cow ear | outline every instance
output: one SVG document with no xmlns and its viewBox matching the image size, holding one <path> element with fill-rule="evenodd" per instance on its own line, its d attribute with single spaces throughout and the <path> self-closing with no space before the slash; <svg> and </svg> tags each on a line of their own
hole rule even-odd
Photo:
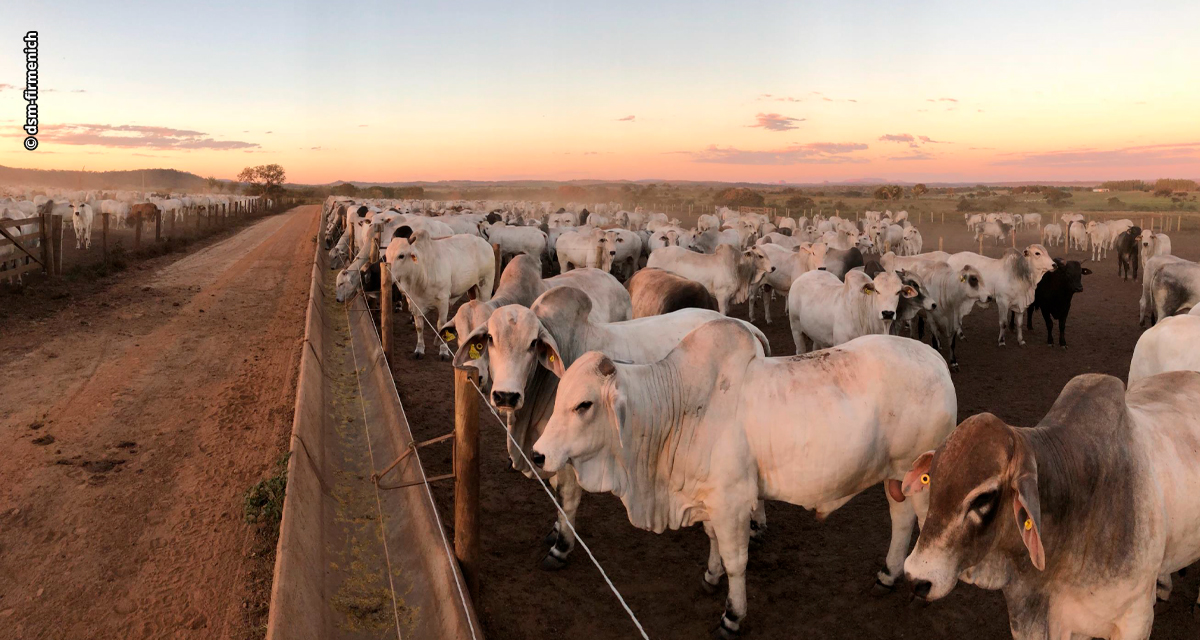
<svg viewBox="0 0 1200 640">
<path fill-rule="evenodd" d="M 1040 535 L 1040 504 L 1036 472 L 1032 473 L 1023 473 L 1013 481 L 1014 494 L 1013 505 L 1014 516 L 1023 541 L 1028 551 L 1032 564 L 1040 571 L 1045 569 L 1045 554 Z"/>
<path fill-rule="evenodd" d="M 864 284 L 861 290 L 863 294 L 867 294 L 867 295 L 876 293 L 877 291 L 872 281 Z"/>
<path fill-rule="evenodd" d="M 901 496 L 912 496 L 925 490 L 929 487 L 930 481 L 929 469 L 935 452 L 931 450 L 924 453 L 915 459 L 910 469 L 905 475 L 901 487 Z M 888 492 L 891 493 L 891 487 Z"/>
<path fill-rule="evenodd" d="M 1028 248 L 1023 251 L 1023 255 L 1026 257 L 1030 256 Z"/>
<path fill-rule="evenodd" d="M 613 426 L 615 427 L 618 442 L 622 449 L 633 449 L 632 434 L 628 426 L 627 413 L 628 413 L 626 397 L 615 377 L 609 374 L 604 395 L 605 402 L 609 410 Z M 609 367 L 613 367 L 614 374 L 616 369 L 606 357 L 603 362 L 607 362 Z"/>
<path fill-rule="evenodd" d="M 912 298 L 917 296 L 918 294 L 917 290 L 913 287 L 909 285 L 905 285 L 901 290 L 903 297 L 908 298 Z"/>
<path fill-rule="evenodd" d="M 1082 275 L 1089 275 L 1093 272 L 1090 269 L 1085 267 L 1081 270 Z"/>
<path fill-rule="evenodd" d="M 413 228 L 407 225 L 403 225 L 395 230 L 393 234 L 393 238 L 408 239 L 412 236 L 413 232 Z"/>
<path fill-rule="evenodd" d="M 561 379 L 565 373 L 566 368 L 555 340 L 543 326 L 539 326 L 538 347 L 537 347 L 539 363 L 557 377 Z"/>
<path fill-rule="evenodd" d="M 487 323 L 477 328 L 465 339 L 460 336 L 460 343 L 453 362 L 453 366 L 460 367 L 473 360 L 478 360 L 486 356 L 489 337 Z"/>
</svg>

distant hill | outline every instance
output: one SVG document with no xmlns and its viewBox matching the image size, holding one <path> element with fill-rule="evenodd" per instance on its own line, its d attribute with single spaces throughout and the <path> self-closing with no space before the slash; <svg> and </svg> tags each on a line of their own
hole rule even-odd
<svg viewBox="0 0 1200 640">
<path fill-rule="evenodd" d="M 48 170 L 13 168 L 0 165 L 0 184 L 39 187 L 115 190 L 120 189 L 141 190 L 144 185 L 147 190 L 198 192 L 208 189 L 206 180 L 198 175 L 172 169 L 149 169 L 125 171 L 107 171 L 101 172 L 66 170 Z"/>
</svg>

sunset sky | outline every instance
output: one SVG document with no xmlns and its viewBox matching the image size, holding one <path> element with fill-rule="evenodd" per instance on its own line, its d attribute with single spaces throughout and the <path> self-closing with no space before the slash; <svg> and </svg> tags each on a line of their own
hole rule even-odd
<svg viewBox="0 0 1200 640">
<path fill-rule="evenodd" d="M 811 182 L 867 178 L 936 181 L 1075 180 L 1200 176 L 1200 1 L 1152 2 L 588 2 L 140 2 L 0 0 L 0 164 L 20 167 L 99 170 L 167 167 L 232 179 L 246 165 L 278 162 L 295 182 L 546 179 L 668 179 Z M 32 28 L 40 34 L 40 148 L 23 150 L 24 33 Z"/>
</svg>

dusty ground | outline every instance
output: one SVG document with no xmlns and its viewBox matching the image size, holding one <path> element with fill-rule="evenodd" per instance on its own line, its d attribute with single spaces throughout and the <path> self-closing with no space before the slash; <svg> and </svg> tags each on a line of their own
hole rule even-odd
<svg viewBox="0 0 1200 640">
<path fill-rule="evenodd" d="M 303 207 L 262 221 L 226 239 L 144 263 L 94 285 L 97 291 L 69 290 L 70 298 L 49 301 L 36 296 L 0 297 L 4 310 L 0 336 L 0 475 L 0 638 L 225 638 L 253 636 L 265 620 L 262 609 L 271 569 L 256 558 L 255 532 L 242 519 L 242 492 L 261 478 L 287 446 L 318 208 Z"/>
<path fill-rule="evenodd" d="M 926 607 L 911 603 L 906 584 L 890 595 L 876 599 L 867 593 L 886 553 L 889 532 L 886 502 L 880 488 L 863 493 L 822 523 L 800 508 L 777 503 L 769 505 L 769 542 L 752 550 L 748 572 L 749 616 L 746 628 L 748 638 L 893 638 L 998 640 L 1010 637 L 1002 595 L 961 584 L 947 599 Z M 553 522 L 553 508 L 537 484 L 509 470 L 501 428 L 488 413 L 481 416 L 483 521 L 481 595 L 477 604 L 488 638 L 634 638 L 637 631 L 580 549 L 565 570 L 547 574 L 536 567 L 546 550 L 540 541 Z M 955 375 L 961 418 L 989 410 L 1013 424 L 1031 426 L 1041 419 L 1067 380 L 1084 372 L 1104 372 L 1124 378 L 1136 339 L 1139 285 L 1119 281 L 1113 255 L 1085 279 L 1085 292 L 1076 296 L 1068 326 L 1069 350 L 1047 347 L 1040 313 L 1022 348 L 1011 335 L 1005 348 L 994 345 L 998 330 L 996 309 L 976 310 L 966 321 L 968 342 L 960 347 L 961 373 Z M 707 596 L 699 588 L 707 551 L 707 539 L 699 527 L 657 535 L 632 528 L 619 501 L 609 495 L 585 495 L 580 512 L 580 531 L 652 638 L 701 638 L 715 626 L 723 607 L 723 595 Z M 415 339 L 411 324 L 403 317 L 396 322 L 397 354 L 393 368 L 414 435 L 419 441 L 452 430 L 452 370 L 447 362 L 408 360 Z M 1155 620 L 1154 638 L 1195 638 L 1197 623 L 1187 611 L 1197 592 L 1197 571 L 1178 581 L 1170 608 Z M 939 234 L 950 252 L 973 247 L 962 223 L 950 224 L 921 224 L 927 247 L 936 250 Z M 778 355 L 794 353 L 786 318 L 767 325 L 760 322 Z M 1193 260 L 1200 258 L 1200 233 L 1172 234 L 1177 254 Z M 448 446 L 423 450 L 430 476 L 450 471 Z M 444 521 L 452 522 L 452 488 L 444 483 L 434 487 Z M 1019 245 L 1035 241 L 1035 231 L 1019 235 Z M 1001 249 L 987 247 L 986 254 L 997 257 Z M 1051 250 L 1054 256 L 1065 255 L 1062 247 Z M 746 318 L 744 305 L 734 315 Z"/>
</svg>

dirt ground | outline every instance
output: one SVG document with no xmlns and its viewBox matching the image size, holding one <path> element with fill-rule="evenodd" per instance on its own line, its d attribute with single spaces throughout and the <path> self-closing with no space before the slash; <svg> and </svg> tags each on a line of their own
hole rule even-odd
<svg viewBox="0 0 1200 640">
<path fill-rule="evenodd" d="M 272 565 L 258 557 L 254 528 L 243 522 L 242 494 L 268 471 L 288 446 L 318 207 L 302 207 L 192 246 L 188 252 L 137 263 L 111 278 L 64 288 L 51 295 L 0 296 L 0 381 L 0 473 L 0 638 L 240 638 L 261 635 Z"/>
<path fill-rule="evenodd" d="M 863 493 L 821 523 L 803 509 L 780 503 L 769 504 L 769 541 L 751 550 L 748 572 L 749 611 L 745 636 L 762 639 L 809 637 L 858 639 L 893 638 L 998 640 L 1010 637 L 1002 594 L 960 584 L 945 600 L 926 606 L 912 602 L 906 584 L 882 598 L 868 592 L 886 554 L 890 525 L 882 488 Z M 550 574 L 537 568 L 546 548 L 540 543 L 553 521 L 553 508 L 538 485 L 509 469 L 501 426 L 487 413 L 482 416 L 482 543 L 481 594 L 476 603 L 488 638 L 635 638 L 636 630 L 583 552 L 577 548 L 567 569 Z M 1068 380 L 1084 372 L 1102 372 L 1124 378 L 1140 330 L 1137 324 L 1138 284 L 1118 279 L 1115 255 L 1091 267 L 1096 271 L 1085 279 L 1085 291 L 1075 297 L 1067 331 L 1068 350 L 1047 347 L 1040 313 L 1022 348 L 1011 335 L 1007 347 L 997 347 L 998 326 L 996 309 L 976 309 L 966 320 L 967 343 L 959 345 L 960 373 L 955 374 L 960 419 L 989 410 L 1014 425 L 1033 426 L 1041 419 Z M 699 588 L 709 545 L 699 526 L 658 535 L 632 528 L 619 501 L 611 495 L 587 494 L 580 509 L 580 531 L 652 638 L 705 638 L 723 611 L 724 590 L 710 597 Z M 396 321 L 396 380 L 416 440 L 428 438 L 453 430 L 452 368 L 436 359 L 414 362 L 408 357 L 416 341 L 406 315 Z M 1154 638 L 1195 638 L 1197 624 L 1188 611 L 1196 597 L 1200 571 L 1178 580 L 1171 604 L 1155 621 Z M 919 224 L 930 250 L 944 237 L 946 251 L 966 250 L 975 246 L 962 224 Z M 760 322 L 778 356 L 795 352 L 785 317 L 767 324 Z M 451 471 L 448 445 L 423 450 L 430 476 Z M 1200 259 L 1200 233 L 1172 234 L 1176 253 L 1191 260 Z M 443 520 L 452 523 L 452 486 L 446 482 L 434 486 Z M 1035 230 L 1018 235 L 1018 247 L 1036 241 Z M 997 257 L 1003 248 L 986 247 L 985 253 Z M 1062 257 L 1066 247 L 1056 247 L 1050 253 Z M 734 315 L 746 318 L 744 305 Z M 1082 259 L 1075 251 L 1067 259 Z"/>
</svg>

